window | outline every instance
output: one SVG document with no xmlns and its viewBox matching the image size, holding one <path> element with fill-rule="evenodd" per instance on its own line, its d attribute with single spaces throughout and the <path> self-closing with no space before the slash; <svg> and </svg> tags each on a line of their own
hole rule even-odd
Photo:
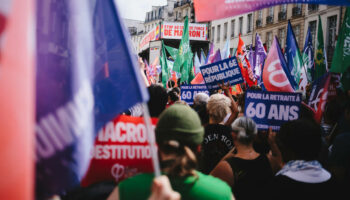
<svg viewBox="0 0 350 200">
<path fill-rule="evenodd" d="M 182 15 L 180 11 L 178 15 L 179 19 L 181 19 Z"/>
<path fill-rule="evenodd" d="M 214 38 L 215 34 L 215 27 L 212 27 L 211 37 L 211 41 L 214 42 L 215 36 Z"/>
<path fill-rule="evenodd" d="M 285 48 L 286 38 L 286 31 L 283 27 L 282 29 L 279 29 L 278 32 L 278 36 L 281 48 L 283 49 Z"/>
<path fill-rule="evenodd" d="M 220 30 L 221 32 L 220 28 L 221 30 L 221 25 L 218 25 L 217 28 L 217 42 L 220 42 Z"/>
<path fill-rule="evenodd" d="M 334 16 L 328 17 L 327 20 L 327 55 L 328 60 L 332 60 L 333 55 L 335 47 L 336 41 L 336 33 L 337 21 L 337 17 L 335 14 Z"/>
<path fill-rule="evenodd" d="M 266 35 L 266 45 L 268 50 L 269 50 L 272 44 L 272 40 L 273 36 L 272 37 L 272 32 L 267 32 Z"/>
<path fill-rule="evenodd" d="M 274 7 L 270 7 L 268 10 L 268 16 L 269 16 L 273 17 L 274 15 Z"/>
<path fill-rule="evenodd" d="M 300 25 L 295 25 L 294 28 L 293 28 L 296 40 L 297 43 L 300 44 L 299 40 L 300 42 Z"/>
<path fill-rule="evenodd" d="M 250 33 L 252 30 L 252 14 L 248 14 L 247 18 L 248 20 L 247 29 L 247 33 Z"/>
<path fill-rule="evenodd" d="M 233 55 L 233 48 L 230 48 L 230 55 Z"/>
<path fill-rule="evenodd" d="M 300 3 L 296 4 L 295 8 L 296 7 L 300 9 L 302 9 L 302 5 L 303 4 Z"/>
<path fill-rule="evenodd" d="M 232 20 L 231 23 L 231 37 L 232 39 L 235 35 L 235 20 Z"/>
<path fill-rule="evenodd" d="M 317 22 L 316 20 L 314 21 L 309 22 L 309 27 L 312 38 L 313 48 L 314 50 L 315 48 L 316 41 L 315 43 L 316 37 L 316 32 Z"/>
<path fill-rule="evenodd" d="M 262 20 L 262 10 L 259 10 L 258 13 L 258 20 Z"/>
<path fill-rule="evenodd" d="M 239 34 L 242 34 L 243 28 L 243 17 L 240 17 L 239 20 Z"/>
<path fill-rule="evenodd" d="M 224 23 L 224 38 L 226 41 L 227 37 L 228 27 L 228 23 L 226 23 L 228 22 Z"/>
<path fill-rule="evenodd" d="M 178 11 L 176 11 L 176 21 L 178 18 Z"/>
<path fill-rule="evenodd" d="M 287 10 L 287 4 L 282 4 L 280 7 L 280 11 L 282 12 L 286 12 Z"/>
</svg>

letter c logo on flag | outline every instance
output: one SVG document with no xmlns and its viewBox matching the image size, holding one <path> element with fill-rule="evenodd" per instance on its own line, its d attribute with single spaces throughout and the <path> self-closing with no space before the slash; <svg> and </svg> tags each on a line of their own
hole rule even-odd
<svg viewBox="0 0 350 200">
<path fill-rule="evenodd" d="M 288 79 L 285 78 L 283 69 L 282 68 L 278 69 L 277 69 L 276 65 L 281 63 L 280 62 L 278 59 L 272 62 L 271 62 L 267 69 L 268 72 L 270 72 L 268 77 L 269 81 L 273 86 L 281 88 L 287 86 L 289 83 Z M 281 75 L 283 76 L 278 76 Z"/>
</svg>

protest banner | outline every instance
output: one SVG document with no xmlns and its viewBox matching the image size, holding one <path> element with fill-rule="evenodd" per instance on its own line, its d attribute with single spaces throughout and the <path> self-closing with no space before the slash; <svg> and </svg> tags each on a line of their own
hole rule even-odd
<svg viewBox="0 0 350 200">
<path fill-rule="evenodd" d="M 196 19 L 197 22 L 211 21 L 217 19 L 230 17 L 250 12 L 277 5 L 282 4 L 289 4 L 293 3 L 294 4 L 298 3 L 309 4 L 307 3 L 314 4 L 337 5 L 342 6 L 350 6 L 350 1 L 346 0 L 215 0 L 217 1 L 209 0 L 194 0 L 194 4 Z"/>
<path fill-rule="evenodd" d="M 147 46 L 150 42 L 151 41 L 158 40 L 159 38 L 159 25 L 156 26 L 147 33 L 141 40 L 139 44 L 139 48 L 140 50 L 144 50 L 145 49 L 149 47 Z"/>
<path fill-rule="evenodd" d="M 194 96 L 198 93 L 205 93 L 209 95 L 209 91 L 207 89 L 206 85 L 202 84 L 198 84 L 196 85 L 182 85 L 181 88 L 181 100 L 185 101 L 187 104 L 191 105 L 193 104 L 193 100 Z"/>
<path fill-rule="evenodd" d="M 219 89 L 218 83 L 220 83 L 225 82 L 225 83 L 229 82 L 232 86 L 243 82 L 243 79 L 236 57 L 232 57 L 227 59 L 204 66 L 200 67 L 204 80 L 208 89 L 208 90 L 212 90 Z"/>
<path fill-rule="evenodd" d="M 91 153 L 91 157 L 92 157 L 89 168 L 86 175 L 81 182 L 82 186 L 88 186 L 100 181 L 113 180 L 118 183 L 124 179 L 136 174 L 144 172 L 153 172 L 151 153 L 146 131 L 146 127 L 144 123 L 144 119 L 141 117 L 134 117 L 125 115 L 121 115 L 109 122 L 100 130 L 96 139 L 95 144 Z M 157 118 L 152 118 L 152 128 L 154 129 L 157 122 Z"/>
<path fill-rule="evenodd" d="M 181 39 L 182 37 L 184 25 L 183 23 L 173 22 L 163 22 L 161 26 L 161 38 L 164 39 Z M 208 39 L 208 29 L 207 24 L 189 23 L 189 39 L 192 40 L 203 41 L 207 41 Z"/>
<path fill-rule="evenodd" d="M 300 110 L 301 100 L 301 93 L 270 92 L 262 91 L 251 91 L 247 90 L 245 97 L 245 116 L 252 118 L 256 122 L 258 130 L 267 130 L 270 126 L 274 131 L 279 130 L 282 124 L 289 121 L 298 119 Z"/>
</svg>

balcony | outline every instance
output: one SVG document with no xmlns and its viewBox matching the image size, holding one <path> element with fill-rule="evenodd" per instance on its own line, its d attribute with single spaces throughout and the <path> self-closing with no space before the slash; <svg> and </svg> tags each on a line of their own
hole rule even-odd
<svg viewBox="0 0 350 200">
<path fill-rule="evenodd" d="M 292 10 L 292 17 L 300 17 L 302 15 L 302 11 L 300 7 L 294 7 Z"/>
<path fill-rule="evenodd" d="M 256 27 L 258 28 L 262 27 L 262 20 L 261 19 L 257 19 L 256 22 Z"/>
<path fill-rule="evenodd" d="M 273 22 L 273 16 L 267 16 L 266 19 L 266 24 L 272 24 Z"/>
<path fill-rule="evenodd" d="M 281 21 L 286 20 L 286 16 L 287 16 L 285 11 L 282 11 L 278 13 L 278 20 Z"/>
<path fill-rule="evenodd" d="M 310 13 L 318 11 L 319 5 L 317 4 L 309 4 L 308 7 L 308 12 Z"/>
</svg>

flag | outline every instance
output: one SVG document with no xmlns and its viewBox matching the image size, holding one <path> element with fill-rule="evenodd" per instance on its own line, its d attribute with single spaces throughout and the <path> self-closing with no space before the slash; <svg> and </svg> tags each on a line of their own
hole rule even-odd
<svg viewBox="0 0 350 200">
<path fill-rule="evenodd" d="M 214 55 L 214 56 L 211 57 L 209 61 L 209 63 L 214 63 L 222 60 L 221 57 L 220 49 L 218 49 Z"/>
<path fill-rule="evenodd" d="M 265 8 L 281 4 L 309 3 L 316 4 L 336 5 L 343 6 L 350 6 L 350 1 L 346 0 L 214 0 L 216 1 L 210 0 L 194 0 L 195 17 L 197 22 L 204 22 L 240 15 L 246 13 L 251 12 Z"/>
<path fill-rule="evenodd" d="M 198 74 L 200 72 L 200 68 L 201 64 L 198 56 L 196 52 L 194 59 L 195 73 L 196 74 Z"/>
<path fill-rule="evenodd" d="M 215 56 L 214 49 L 214 44 L 212 43 L 211 42 L 210 46 L 207 57 L 206 56 L 205 64 L 210 64 L 210 62 L 209 61 L 213 59 L 211 58 Z"/>
<path fill-rule="evenodd" d="M 205 84 L 204 79 L 201 72 L 200 73 L 199 72 L 191 82 L 191 84 Z"/>
<path fill-rule="evenodd" d="M 327 66 L 326 51 L 325 51 L 323 35 L 322 22 L 320 17 L 319 15 L 318 28 L 317 38 L 316 47 L 315 66 L 315 71 L 314 80 L 316 80 L 323 76 L 327 71 Z"/>
<path fill-rule="evenodd" d="M 248 60 L 252 67 L 252 71 L 254 72 L 255 62 L 255 51 L 253 51 L 253 45 L 250 45 L 250 48 L 247 54 Z"/>
<path fill-rule="evenodd" d="M 288 25 L 287 36 L 285 51 L 287 58 L 287 63 L 289 71 L 294 79 L 296 84 L 297 85 L 292 85 L 294 89 L 299 89 L 299 85 L 300 83 L 302 78 L 301 74 L 305 73 L 303 69 L 303 64 L 301 55 L 299 49 L 290 21 L 288 21 Z"/>
<path fill-rule="evenodd" d="M 257 85 L 257 81 L 255 77 L 254 76 L 252 69 L 248 60 L 247 57 L 246 47 L 244 42 L 241 37 L 241 35 L 239 35 L 239 40 L 238 44 L 237 51 L 236 50 L 238 64 L 241 70 L 242 75 L 245 81 L 249 86 L 250 87 L 254 85 Z"/>
<path fill-rule="evenodd" d="M 90 159 L 90 153 L 97 131 L 107 122 L 111 120 L 120 113 L 139 102 L 144 102 L 148 100 L 148 93 L 142 80 L 136 58 L 131 50 L 129 34 L 123 25 L 113 0 L 97 1 L 85 1 L 81 0 L 67 1 L 54 1 L 38 0 L 37 5 L 36 35 L 37 39 L 36 98 L 36 125 L 35 129 L 36 139 L 36 193 L 37 199 L 46 199 L 54 194 L 62 194 L 79 185 L 81 178 L 85 175 Z M 109 77 L 105 74 L 106 62 L 108 67 Z"/>
<path fill-rule="evenodd" d="M 34 54 L 34 37 L 33 33 L 35 29 L 34 25 L 34 8 L 35 2 L 32 0 L 12 0 L 10 1 L 1 1 L 0 6 L 0 98 L 1 96 L 0 105 L 0 157 L 1 161 L 0 168 L 0 173 L 2 178 L 0 182 L 0 199 L 34 199 L 34 137 L 35 93 L 35 77 Z"/>
<path fill-rule="evenodd" d="M 151 68 L 148 64 L 147 60 L 144 60 L 143 62 L 145 66 L 145 68 L 147 80 L 150 85 L 154 82 L 153 79 L 153 78 L 150 74 L 150 70 Z"/>
<path fill-rule="evenodd" d="M 187 60 L 187 66 L 185 66 L 185 68 L 188 67 L 188 63 L 192 60 L 191 53 L 191 51 L 189 39 L 189 28 L 188 17 L 186 16 L 185 18 L 183 31 L 182 40 L 181 38 L 179 49 L 176 58 L 174 62 L 174 68 L 173 70 L 177 72 L 183 73 L 183 72 L 187 70 L 182 69 L 184 65 L 184 64 Z M 182 74 L 182 78 L 184 75 Z"/>
<path fill-rule="evenodd" d="M 350 65 L 350 11 L 347 7 L 345 14 L 344 20 L 337 40 L 336 47 L 334 54 L 330 71 L 332 72 L 339 73 L 343 73 L 347 71 L 347 69 Z"/>
<path fill-rule="evenodd" d="M 160 61 L 161 66 L 162 70 L 162 83 L 164 88 L 168 87 L 167 86 L 167 82 L 169 78 L 170 74 L 170 73 L 168 65 L 167 55 L 166 55 L 164 42 L 162 39 L 162 55 Z"/>
<path fill-rule="evenodd" d="M 282 54 L 277 38 L 275 37 L 272 45 L 266 58 L 264 66 L 262 70 L 262 78 L 264 86 L 265 87 L 267 91 L 286 92 L 294 92 L 291 82 L 295 81 L 294 80 L 290 75 L 288 69 L 287 70 L 287 65 Z"/>
<path fill-rule="evenodd" d="M 200 60 L 201 66 L 202 66 L 206 64 L 206 57 L 204 53 L 203 49 L 201 49 L 201 56 Z"/>
<path fill-rule="evenodd" d="M 176 60 L 176 57 L 178 53 L 178 49 L 168 46 L 164 44 L 165 48 L 173 59 L 174 60 Z"/>
<path fill-rule="evenodd" d="M 262 42 L 258 33 L 256 33 L 255 45 L 254 64 L 254 68 L 253 66 L 255 76 L 256 76 L 259 81 L 261 76 L 262 70 L 262 68 L 267 55 L 265 48 Z"/>
<path fill-rule="evenodd" d="M 314 74 L 314 69 L 315 71 L 314 64 L 314 52 L 313 47 L 312 36 L 310 31 L 310 27 L 309 26 L 305 42 L 303 52 L 303 59 L 304 67 L 307 71 L 307 76 L 308 82 L 312 82 Z"/>
<path fill-rule="evenodd" d="M 226 41 L 222 54 L 221 58 L 222 56 L 222 60 L 223 59 L 229 58 L 230 54 L 230 41 L 229 37 Z"/>
<path fill-rule="evenodd" d="M 313 82 L 312 90 L 310 96 L 308 105 L 315 110 L 316 113 L 314 117 L 316 121 L 320 123 L 322 118 L 322 115 L 324 111 L 325 105 L 327 101 L 328 90 L 331 78 L 331 73 L 328 73 Z"/>
</svg>

